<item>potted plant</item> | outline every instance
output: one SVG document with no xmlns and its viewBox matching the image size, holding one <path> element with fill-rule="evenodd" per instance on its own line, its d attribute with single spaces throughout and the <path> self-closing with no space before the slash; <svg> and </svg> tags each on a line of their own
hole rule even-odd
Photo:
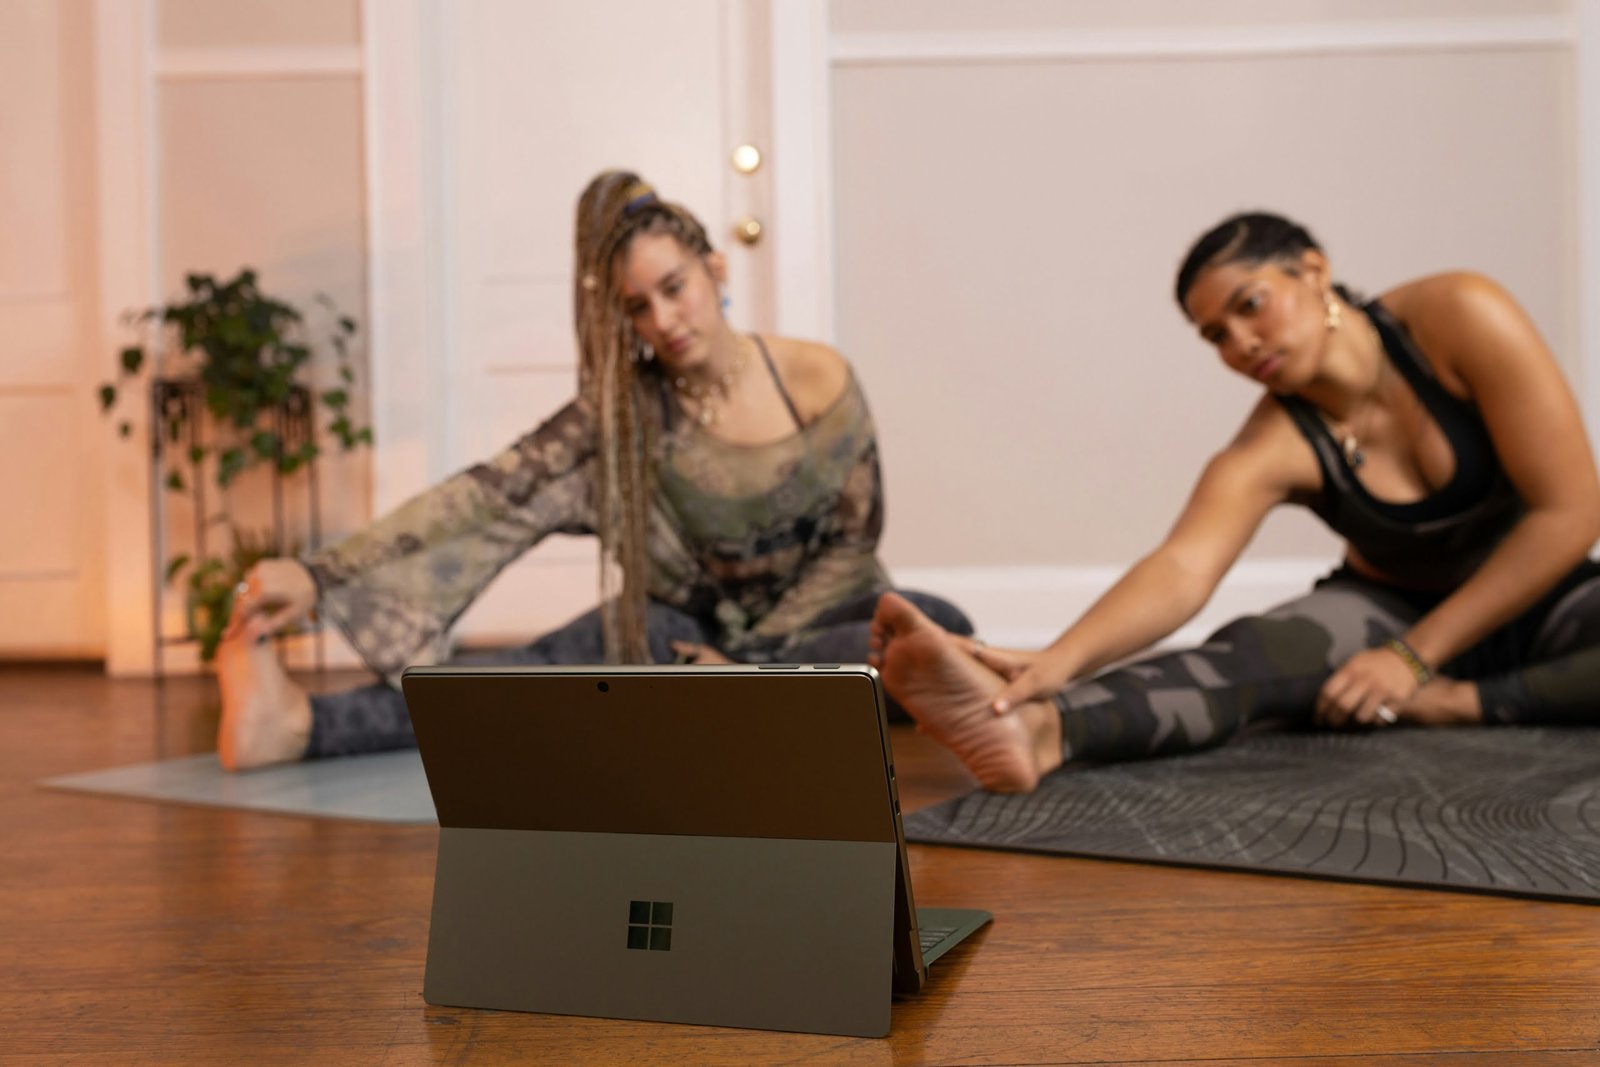
<svg viewBox="0 0 1600 1067">
<path fill-rule="evenodd" d="M 355 320 L 341 313 L 326 296 L 315 297 L 332 321 L 326 340 L 336 359 L 338 385 L 316 392 L 308 378 L 315 356 L 301 310 L 260 290 L 255 271 L 245 267 L 229 280 L 198 272 L 185 276 L 186 300 L 127 312 L 125 322 L 155 334 L 145 343 L 129 345 L 120 352 L 118 378 L 99 387 L 102 412 L 112 412 L 123 388 L 151 365 L 149 350 L 176 352 L 177 367 L 163 367 L 162 382 L 175 377 L 180 387 L 198 391 L 203 405 L 163 405 L 151 433 L 163 435 L 160 453 L 170 459 L 163 480 L 169 491 L 189 488 L 185 471 L 198 478 L 208 462 L 214 465 L 216 485 L 225 490 L 246 470 L 267 463 L 281 475 L 290 475 L 321 454 L 325 436 L 347 451 L 372 442 L 371 427 L 356 426 L 349 409 L 354 374 L 349 361 L 349 342 L 358 329 Z M 166 562 L 165 577 L 170 584 L 186 574 L 186 618 L 190 637 L 199 640 L 203 659 L 211 659 L 231 609 L 232 589 L 257 558 L 289 552 L 290 546 L 239 530 L 225 510 L 214 520 L 228 528 L 232 549 L 225 555 L 176 554 Z M 277 415 L 296 398 L 312 397 L 327 415 L 320 429 L 312 417 L 310 431 L 298 440 L 289 440 Z M 121 436 L 128 437 L 132 426 L 125 418 L 118 423 Z M 198 418 L 207 420 L 206 434 L 189 423 Z M 177 446 L 186 438 L 191 442 L 186 450 Z"/>
</svg>

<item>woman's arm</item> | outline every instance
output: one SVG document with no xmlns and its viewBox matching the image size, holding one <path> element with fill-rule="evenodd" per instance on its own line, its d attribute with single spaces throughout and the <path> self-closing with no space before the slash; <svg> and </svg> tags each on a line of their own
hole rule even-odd
<svg viewBox="0 0 1600 1067">
<path fill-rule="evenodd" d="M 1437 668 L 1528 608 L 1586 555 L 1600 533 L 1600 484 L 1577 406 L 1558 366 L 1532 323 L 1513 298 L 1491 280 L 1476 275 L 1452 274 L 1425 279 L 1385 296 L 1385 302 L 1409 328 L 1443 383 L 1466 396 L 1481 412 L 1501 463 L 1526 506 L 1525 514 L 1471 577 L 1402 637 L 1425 663 Z M 1347 717 L 1370 723 L 1379 703 L 1402 705 L 1418 689 L 1418 679 L 1401 657 L 1385 648 L 1353 656 L 1327 684 L 1324 717 L 1336 723 Z"/>
<path fill-rule="evenodd" d="M 1508 293 L 1488 279 L 1471 275 L 1448 275 L 1418 283 L 1395 307 L 1426 352 L 1440 352 L 1442 371 L 1456 375 L 1482 414 L 1501 462 L 1527 508 L 1524 516 L 1472 577 L 1413 628 L 1406 639 L 1429 664 L 1441 664 L 1527 609 L 1585 556 L 1600 534 L 1600 484 L 1578 408 L 1559 368 L 1531 321 Z"/>
<path fill-rule="evenodd" d="M 590 479 L 595 436 L 592 416 L 584 403 L 576 400 L 492 458 L 475 465 L 422 492 L 366 528 L 302 560 L 316 582 L 320 612 L 337 624 L 369 666 L 385 675 L 400 670 L 441 637 L 460 614 L 507 564 L 552 532 L 584 533 L 593 531 L 593 503 Z"/>
<path fill-rule="evenodd" d="M 998 712 L 1020 702 L 1053 694 L 1066 684 L 1150 646 L 1192 618 L 1204 605 L 1273 507 L 1287 500 L 1293 491 L 1316 485 L 1319 476 L 1313 455 L 1278 402 L 1269 397 L 1260 402 L 1236 440 L 1209 462 L 1170 533 L 1156 549 L 1132 567 L 1066 631 L 1005 687 L 993 703 Z"/>
</svg>

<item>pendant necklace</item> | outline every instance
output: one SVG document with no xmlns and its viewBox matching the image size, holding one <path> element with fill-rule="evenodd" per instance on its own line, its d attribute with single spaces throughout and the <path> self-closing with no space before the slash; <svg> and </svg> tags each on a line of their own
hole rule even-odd
<svg viewBox="0 0 1600 1067">
<path fill-rule="evenodd" d="M 693 382 L 686 376 L 678 376 L 673 379 L 673 386 L 681 398 L 685 398 L 694 402 L 694 410 L 690 413 L 701 426 L 709 428 L 718 421 L 721 405 L 727 402 L 733 387 L 745 365 L 743 338 L 737 338 L 732 365 L 728 370 L 708 383 Z"/>
<path fill-rule="evenodd" d="M 1382 341 L 1370 318 L 1363 316 L 1378 357 L 1378 370 L 1373 384 L 1364 396 L 1356 418 L 1342 426 L 1319 408 L 1318 412 L 1338 446 L 1346 464 L 1353 470 L 1359 470 L 1365 462 L 1365 456 L 1361 441 L 1369 428 L 1366 424 L 1372 407 L 1385 381 L 1388 361 Z"/>
</svg>

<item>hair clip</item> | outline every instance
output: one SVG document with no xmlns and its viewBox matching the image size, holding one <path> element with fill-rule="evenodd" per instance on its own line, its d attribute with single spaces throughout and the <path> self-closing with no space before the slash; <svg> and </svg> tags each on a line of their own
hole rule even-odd
<svg viewBox="0 0 1600 1067">
<path fill-rule="evenodd" d="M 648 206 L 658 202 L 657 195 L 652 186 L 642 182 L 634 186 L 629 191 L 639 190 L 625 204 L 622 210 L 623 217 L 628 217 Z"/>
</svg>

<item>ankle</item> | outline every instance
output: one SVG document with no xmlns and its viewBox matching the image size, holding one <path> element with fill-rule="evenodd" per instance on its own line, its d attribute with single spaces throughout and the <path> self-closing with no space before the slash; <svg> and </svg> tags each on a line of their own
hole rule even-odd
<svg viewBox="0 0 1600 1067">
<path fill-rule="evenodd" d="M 1051 701 L 1031 701 L 1011 713 L 1020 717 L 1026 728 L 1032 760 L 1038 775 L 1042 777 L 1059 768 L 1064 760 L 1062 748 L 1062 732 L 1060 714 Z"/>
</svg>

